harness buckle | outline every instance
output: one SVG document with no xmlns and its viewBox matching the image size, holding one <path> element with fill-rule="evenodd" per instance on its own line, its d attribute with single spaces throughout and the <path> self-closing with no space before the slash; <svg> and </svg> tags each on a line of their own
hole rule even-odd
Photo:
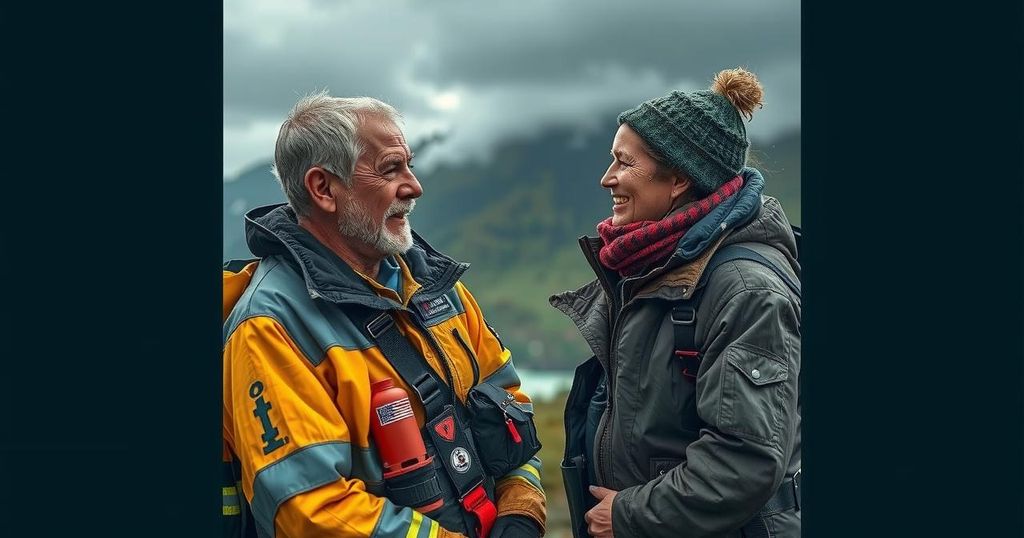
<svg viewBox="0 0 1024 538">
<path fill-rule="evenodd" d="M 443 396 L 439 385 L 433 376 L 424 371 L 413 383 L 413 389 L 416 391 L 422 402 L 425 410 L 433 410 L 433 404 L 436 399 Z"/>
<path fill-rule="evenodd" d="M 382 313 L 366 324 L 366 328 L 369 334 L 375 339 L 376 339 L 394 325 L 394 321 L 388 312 L 382 312 Z"/>
<path fill-rule="evenodd" d="M 673 324 L 678 325 L 694 325 L 696 318 L 696 311 L 693 307 L 687 306 L 680 306 L 673 309 L 670 315 L 670 318 Z"/>
</svg>

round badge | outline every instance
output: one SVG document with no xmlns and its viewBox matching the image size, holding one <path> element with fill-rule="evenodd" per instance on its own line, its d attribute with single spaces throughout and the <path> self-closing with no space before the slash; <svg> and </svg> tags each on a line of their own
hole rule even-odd
<svg viewBox="0 0 1024 538">
<path fill-rule="evenodd" d="M 451 463 L 454 470 L 460 473 L 464 473 L 469 470 L 471 463 L 471 459 L 467 450 L 461 447 L 456 447 L 451 454 Z"/>
</svg>

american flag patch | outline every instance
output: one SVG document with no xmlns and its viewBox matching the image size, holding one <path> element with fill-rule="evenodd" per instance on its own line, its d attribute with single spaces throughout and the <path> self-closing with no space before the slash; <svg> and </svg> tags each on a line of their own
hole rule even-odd
<svg viewBox="0 0 1024 538">
<path fill-rule="evenodd" d="M 376 412 L 382 426 L 410 417 L 414 417 L 409 398 L 404 399 L 389 403 L 376 408 Z"/>
</svg>

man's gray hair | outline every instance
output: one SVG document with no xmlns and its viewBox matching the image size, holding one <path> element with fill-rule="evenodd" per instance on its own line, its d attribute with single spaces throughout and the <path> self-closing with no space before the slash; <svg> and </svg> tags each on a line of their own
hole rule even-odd
<svg viewBox="0 0 1024 538">
<path fill-rule="evenodd" d="M 305 96 L 294 107 L 280 128 L 275 149 L 275 163 L 272 170 L 292 208 L 298 216 L 307 216 L 313 206 L 304 181 L 305 174 L 311 167 L 318 166 L 338 176 L 346 185 L 350 185 L 356 162 L 364 149 L 357 136 L 357 131 L 363 118 L 368 115 L 379 115 L 397 124 L 402 116 L 390 105 L 370 97 L 332 98 L 325 90 Z"/>
</svg>

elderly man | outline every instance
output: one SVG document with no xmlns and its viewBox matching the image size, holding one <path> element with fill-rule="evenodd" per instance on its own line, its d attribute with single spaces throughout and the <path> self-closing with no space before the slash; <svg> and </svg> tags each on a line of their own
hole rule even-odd
<svg viewBox="0 0 1024 538">
<path fill-rule="evenodd" d="M 545 526 L 545 506 L 530 399 L 521 392 L 513 361 L 459 277 L 467 267 L 434 250 L 410 229 L 409 216 L 423 190 L 412 170 L 412 155 L 391 106 L 371 98 L 334 98 L 322 93 L 301 99 L 281 127 L 275 151 L 275 171 L 289 203 L 252 210 L 245 218 L 247 242 L 257 261 L 237 270 L 226 270 L 223 371 L 225 455 L 234 461 L 244 500 L 226 514 L 250 512 L 259 536 L 372 536 L 376 537 L 541 536 Z M 378 388 L 393 396 L 396 386 L 409 397 L 380 403 Z M 395 428 L 415 420 L 412 429 Z"/>
</svg>

